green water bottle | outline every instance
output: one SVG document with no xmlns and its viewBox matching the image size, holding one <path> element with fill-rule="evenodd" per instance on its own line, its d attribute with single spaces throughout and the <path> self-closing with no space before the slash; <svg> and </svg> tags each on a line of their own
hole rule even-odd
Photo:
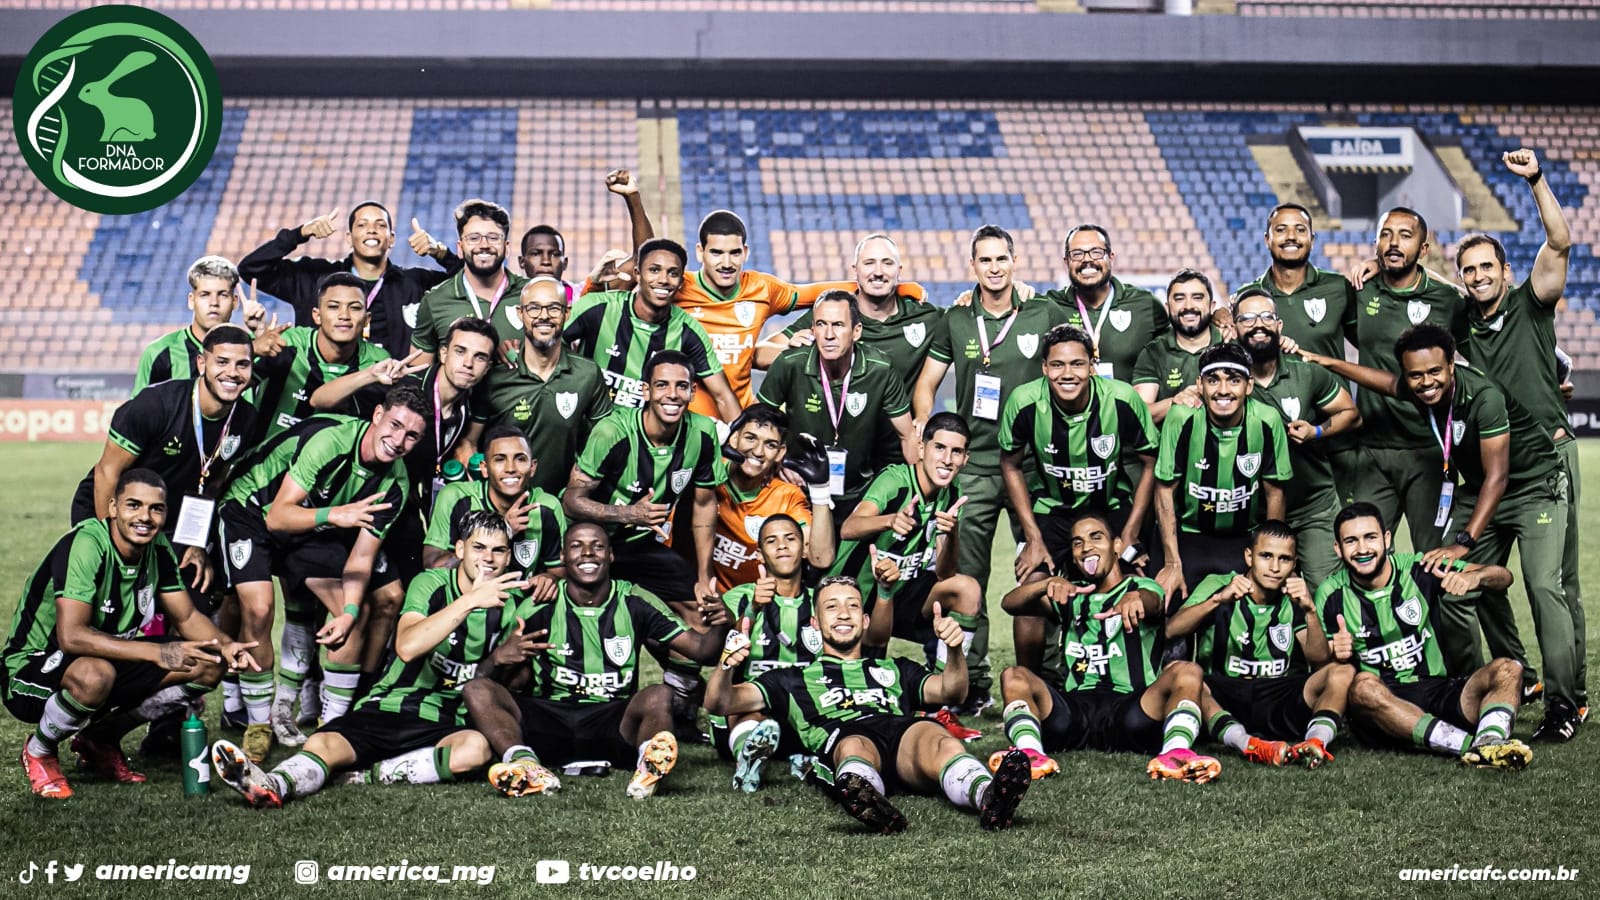
<svg viewBox="0 0 1600 900">
<path fill-rule="evenodd" d="M 480 453 L 475 453 L 470 457 L 466 473 L 468 478 L 474 480 L 479 479 L 482 465 L 485 460 L 484 454 Z"/>
<path fill-rule="evenodd" d="M 185 797 L 206 796 L 209 792 L 211 770 L 206 726 L 195 714 L 191 714 L 182 724 L 180 732 L 180 750 L 184 760 L 183 779 L 183 792 Z"/>
<path fill-rule="evenodd" d="M 466 479 L 466 474 L 463 466 L 457 459 L 451 459 L 444 462 L 440 468 L 441 480 L 445 483 L 453 483 L 462 481 Z"/>
</svg>

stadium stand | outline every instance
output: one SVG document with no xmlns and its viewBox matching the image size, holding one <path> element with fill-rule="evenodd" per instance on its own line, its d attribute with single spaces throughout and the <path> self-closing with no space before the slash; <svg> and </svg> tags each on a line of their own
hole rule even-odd
<svg viewBox="0 0 1600 900">
<path fill-rule="evenodd" d="M 1406 3 L 1395 3 L 1390 0 L 1276 0 L 1237 0 L 1237 13 L 1242 16 L 1388 18 L 1428 19 L 1494 19 L 1498 18 L 1564 20 L 1600 20 L 1600 0 L 1412 0 Z"/>
<path fill-rule="evenodd" d="M 1066 3 L 1028 0 L 133 0 L 132 4 L 160 10 L 283 10 L 308 11 L 353 10 L 389 11 L 522 10 L 644 11 L 657 12 L 796 12 L 821 13 L 874 12 L 918 13 L 1035 13 L 1048 4 L 1050 11 L 1082 11 L 1074 0 Z M 79 0 L 0 0 L 0 9 L 76 10 L 93 5 Z"/>
</svg>

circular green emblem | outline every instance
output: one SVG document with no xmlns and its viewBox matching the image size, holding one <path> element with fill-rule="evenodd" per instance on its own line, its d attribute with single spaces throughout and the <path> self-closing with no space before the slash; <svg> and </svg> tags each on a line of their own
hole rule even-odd
<svg viewBox="0 0 1600 900">
<path fill-rule="evenodd" d="M 50 29 L 33 47 L 21 69 L 14 93 L 13 124 L 21 151 L 34 173 L 53 193 L 77 207 L 104 214 L 127 214 L 145 211 L 175 199 L 194 182 L 209 163 L 220 134 L 223 109 L 217 77 L 209 57 L 194 38 L 174 20 L 147 8 L 116 5 L 94 7 L 71 15 Z"/>
</svg>

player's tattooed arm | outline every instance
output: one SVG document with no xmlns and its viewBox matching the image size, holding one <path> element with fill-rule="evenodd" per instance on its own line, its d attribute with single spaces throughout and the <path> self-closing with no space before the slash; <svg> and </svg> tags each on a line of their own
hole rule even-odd
<svg viewBox="0 0 1600 900">
<path fill-rule="evenodd" d="M 211 644 L 226 671 L 234 672 L 246 670 L 260 671 L 259 665 L 248 652 L 257 646 L 257 642 L 243 643 L 236 641 L 220 630 L 209 617 L 200 613 L 194 606 L 186 590 L 162 593 L 161 602 L 167 621 L 188 643 Z"/>
<path fill-rule="evenodd" d="M 562 506 L 571 521 L 586 521 L 604 524 L 621 524 L 660 530 L 660 526 L 670 517 L 670 505 L 654 502 L 653 488 L 638 501 L 629 505 L 611 505 L 595 500 L 591 495 L 601 483 L 574 465 L 566 490 L 562 493 Z"/>
</svg>

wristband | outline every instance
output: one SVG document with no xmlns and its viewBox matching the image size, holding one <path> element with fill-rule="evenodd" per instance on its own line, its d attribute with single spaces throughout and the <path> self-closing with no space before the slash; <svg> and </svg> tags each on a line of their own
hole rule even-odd
<svg viewBox="0 0 1600 900">
<path fill-rule="evenodd" d="M 1318 440 L 1322 439 L 1323 433 L 1323 427 L 1319 425 L 1314 426 L 1314 438 Z"/>
<path fill-rule="evenodd" d="M 320 507 L 315 510 L 314 523 L 317 526 L 325 525 L 329 522 L 330 508 L 326 507 Z"/>
<path fill-rule="evenodd" d="M 359 605 L 352 603 L 347 603 L 343 608 L 343 613 L 350 615 L 353 617 L 359 617 L 360 609 Z"/>
<path fill-rule="evenodd" d="M 831 508 L 831 494 L 827 483 L 821 484 L 809 484 L 808 487 L 810 501 L 813 507 L 823 506 L 827 506 Z"/>
<path fill-rule="evenodd" d="M 1542 170 L 1538 170 L 1530 176 L 1525 179 L 1530 187 L 1537 185 L 1542 180 L 1543 174 Z"/>
<path fill-rule="evenodd" d="M 1136 541 L 1127 545 L 1122 553 L 1120 558 L 1122 562 L 1132 563 L 1141 556 L 1143 556 L 1145 552 L 1141 545 Z"/>
</svg>

